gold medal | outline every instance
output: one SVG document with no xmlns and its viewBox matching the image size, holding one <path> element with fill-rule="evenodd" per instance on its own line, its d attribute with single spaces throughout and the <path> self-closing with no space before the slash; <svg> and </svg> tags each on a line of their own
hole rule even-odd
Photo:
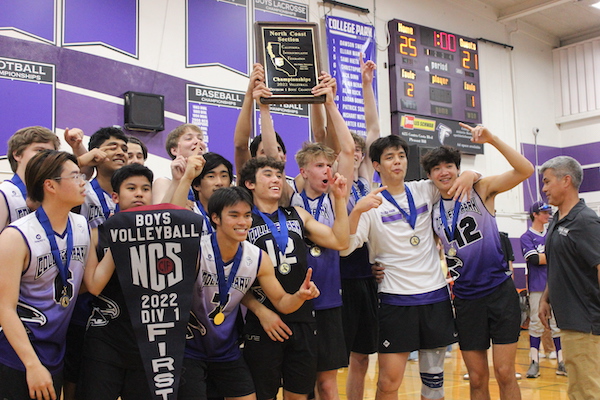
<svg viewBox="0 0 600 400">
<path fill-rule="evenodd" d="M 280 273 L 283 275 L 287 275 L 291 270 L 291 265 L 285 262 L 284 262 L 280 264 L 278 268 Z"/>
<path fill-rule="evenodd" d="M 450 247 L 449 251 L 448 249 L 448 254 L 451 258 L 452 257 L 456 256 L 457 252 L 456 248 L 452 247 Z"/>
<path fill-rule="evenodd" d="M 224 313 L 220 311 L 220 312 L 215 315 L 213 319 L 213 323 L 216 325 L 220 325 L 224 322 L 225 318 L 225 317 Z"/>
<path fill-rule="evenodd" d="M 61 306 L 64 308 L 68 307 L 70 303 L 70 301 L 69 297 L 65 294 L 61 297 L 60 302 Z"/>
<path fill-rule="evenodd" d="M 410 242 L 412 246 L 418 246 L 420 242 L 420 238 L 418 236 L 414 235 L 410 238 Z"/>
<path fill-rule="evenodd" d="M 311 256 L 315 257 L 315 258 L 320 256 L 322 253 L 322 252 L 321 248 L 317 246 L 314 246 L 310 248 L 310 252 Z"/>
</svg>

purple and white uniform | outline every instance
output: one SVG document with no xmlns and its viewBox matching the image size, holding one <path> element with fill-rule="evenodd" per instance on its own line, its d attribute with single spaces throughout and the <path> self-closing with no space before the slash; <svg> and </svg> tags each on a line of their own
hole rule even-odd
<svg viewBox="0 0 600 400">
<path fill-rule="evenodd" d="M 449 271 L 454 280 L 453 293 L 460 299 L 475 299 L 483 297 L 491 293 L 502 283 L 511 277 L 511 273 L 503 254 L 495 217 L 489 213 L 476 191 L 472 189 L 471 200 L 461 203 L 456 228 L 454 235 L 454 240 L 450 241 L 440 216 L 440 202 L 436 203 L 433 210 L 433 227 L 443 244 Z M 441 199 L 444 203 L 447 225 L 451 226 L 454 213 L 455 202 L 451 199 Z M 453 257 L 449 251 L 452 246 L 457 251 Z"/>
<path fill-rule="evenodd" d="M 112 196 L 97 185 L 97 180 L 95 179 L 92 181 L 86 183 L 86 195 L 84 203 L 81 206 L 80 214 L 86 218 L 91 228 L 95 228 L 106 221 L 107 218 L 119 210 L 112 199 Z"/>
<path fill-rule="evenodd" d="M 542 232 L 535 231 L 535 230 L 531 228 L 521 236 L 520 241 L 521 246 L 524 257 L 526 260 L 531 256 L 535 254 L 540 254 L 545 252 L 545 245 L 546 229 Z M 531 292 L 543 292 L 545 288 L 547 279 L 547 265 L 536 265 L 528 261 L 527 262 L 527 266 L 528 272 L 527 276 L 528 282 L 528 290 Z"/>
<path fill-rule="evenodd" d="M 318 247 L 320 250 L 320 255 L 316 256 L 310 250 L 307 254 L 307 259 L 308 267 L 313 269 L 312 279 L 321 292 L 320 296 L 313 300 L 313 306 L 315 310 L 320 310 L 329 309 L 342 306 L 340 266 L 340 258 L 339 251 L 322 247 Z M 325 194 L 323 199 L 317 221 L 329 227 L 333 226 L 335 217 L 332 204 L 329 195 Z M 309 209 L 306 209 L 302 196 L 295 192 L 291 200 L 291 205 L 300 207 L 305 209 L 314 217 L 316 217 L 319 198 L 315 199 L 308 198 Z M 309 243 L 309 249 L 315 244 Z"/>
<path fill-rule="evenodd" d="M 9 227 L 16 229 L 21 233 L 29 249 L 30 261 L 28 266 L 21 276 L 21 281 L 17 312 L 23 322 L 31 342 L 42 364 L 53 374 L 59 372 L 62 366 L 65 349 L 66 332 L 80 287 L 90 244 L 90 235 L 87 222 L 84 217 L 73 213 L 68 214 L 72 228 L 73 246 L 68 273 L 66 293 L 70 300 L 67 308 L 60 304 L 63 296 L 63 283 L 51 251 L 50 243 L 42 226 L 38 220 L 35 212 L 14 222 Z M 0 331 L 0 363 L 25 372 L 25 367 L 7 340 L 2 331 Z M 64 264 L 66 260 L 67 234 L 54 234 Z"/>
<path fill-rule="evenodd" d="M 8 224 L 9 224 L 29 214 L 31 211 L 26 203 L 26 189 L 24 184 L 16 173 L 10 180 L 6 180 L 0 184 L 0 192 L 3 196 L 5 200 L 9 214 Z"/>
<path fill-rule="evenodd" d="M 203 361 L 220 362 L 238 360 L 241 356 L 238 340 L 240 336 L 236 322 L 241 300 L 249 289 L 256 278 L 262 258 L 262 251 L 256 246 L 246 241 L 239 243 L 242 248 L 242 256 L 240 265 L 229 291 L 229 297 L 225 307 L 222 311 L 225 316 L 223 323 L 219 325 L 215 324 L 210 316 L 219 305 L 219 290 L 217 270 L 211 240 L 211 235 L 204 235 L 201 240 L 201 251 L 200 270 L 194 288 L 190 321 L 188 325 L 188 335 L 186 344 L 185 357 Z M 233 260 L 224 266 L 225 275 L 228 279 L 233 264 Z"/>
</svg>

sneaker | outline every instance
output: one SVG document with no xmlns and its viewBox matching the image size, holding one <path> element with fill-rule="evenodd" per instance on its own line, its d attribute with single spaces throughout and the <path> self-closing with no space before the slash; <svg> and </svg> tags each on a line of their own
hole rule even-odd
<svg viewBox="0 0 600 400">
<path fill-rule="evenodd" d="M 548 358 L 551 359 L 557 359 L 557 355 L 556 351 L 552 351 L 549 355 Z"/>
<path fill-rule="evenodd" d="M 463 376 L 463 380 L 469 380 L 470 378 L 468 373 L 465 373 Z"/>
<path fill-rule="evenodd" d="M 546 358 L 546 354 L 540 351 L 539 350 L 538 357 L 538 358 L 543 359 L 541 358 Z"/>
<path fill-rule="evenodd" d="M 446 351 L 445 354 L 445 358 L 450 358 L 452 357 L 452 353 L 450 351 Z"/>
<path fill-rule="evenodd" d="M 566 368 L 564 362 L 559 362 L 558 365 L 556 372 L 556 375 L 565 376 L 567 376 L 567 373 Z"/>
<path fill-rule="evenodd" d="M 526 374 L 527 378 L 536 378 L 540 376 L 539 365 L 539 363 L 532 361 L 528 370 Z"/>
<path fill-rule="evenodd" d="M 515 374 L 515 378 L 518 380 L 522 379 L 522 375 L 520 373 L 516 372 Z"/>
</svg>

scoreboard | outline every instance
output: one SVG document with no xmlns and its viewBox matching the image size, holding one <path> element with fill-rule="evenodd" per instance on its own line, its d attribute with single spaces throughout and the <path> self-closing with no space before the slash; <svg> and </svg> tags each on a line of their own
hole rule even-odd
<svg viewBox="0 0 600 400">
<path fill-rule="evenodd" d="M 481 123 L 481 110 L 479 86 L 479 65 L 477 41 L 471 38 L 395 19 L 388 22 L 391 39 L 389 50 L 391 104 L 392 112 L 405 113 L 468 123 Z"/>
</svg>

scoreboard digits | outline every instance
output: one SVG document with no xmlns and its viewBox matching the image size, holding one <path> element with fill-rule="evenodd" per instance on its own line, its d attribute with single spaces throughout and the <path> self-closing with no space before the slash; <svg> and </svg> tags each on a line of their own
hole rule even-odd
<svg viewBox="0 0 600 400">
<path fill-rule="evenodd" d="M 389 48 L 389 61 L 391 68 L 392 95 L 397 97 L 392 100 L 393 112 L 409 112 L 421 115 L 475 123 L 481 123 L 481 109 L 479 87 L 479 66 L 477 41 L 467 37 L 399 20 L 393 20 L 388 23 L 392 42 Z"/>
</svg>

